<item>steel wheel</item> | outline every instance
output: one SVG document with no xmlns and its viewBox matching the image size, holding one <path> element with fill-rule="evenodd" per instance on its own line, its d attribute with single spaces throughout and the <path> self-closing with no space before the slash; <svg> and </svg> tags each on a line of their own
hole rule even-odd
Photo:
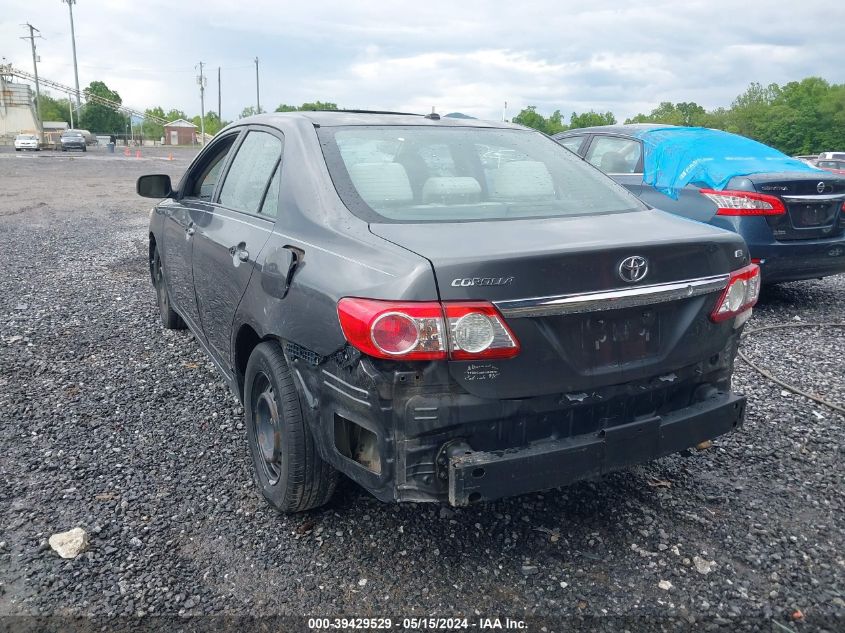
<svg viewBox="0 0 845 633">
<path fill-rule="evenodd" d="M 151 269 L 153 280 L 153 284 L 155 288 L 157 297 L 157 304 L 159 309 L 161 321 L 165 328 L 170 329 L 183 329 L 185 326 L 180 316 L 171 307 L 164 270 L 158 250 L 156 247 L 153 257 Z"/>
<path fill-rule="evenodd" d="M 276 402 L 273 387 L 267 375 L 262 372 L 257 374 L 253 382 L 251 407 L 253 419 L 251 427 L 254 435 L 253 439 L 260 452 L 262 466 L 269 485 L 275 485 L 281 477 L 282 465 L 281 417 Z"/>
</svg>

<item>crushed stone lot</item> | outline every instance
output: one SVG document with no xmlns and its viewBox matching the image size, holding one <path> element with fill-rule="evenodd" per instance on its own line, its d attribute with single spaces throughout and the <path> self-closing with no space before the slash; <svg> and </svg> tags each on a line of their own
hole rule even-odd
<svg viewBox="0 0 845 633">
<path fill-rule="evenodd" d="M 745 428 L 690 456 L 679 455 L 568 488 L 458 510 L 437 505 L 383 505 L 349 482 L 342 483 L 331 505 L 301 516 L 280 516 L 263 502 L 252 481 L 241 407 L 188 332 L 162 330 L 147 267 L 147 220 L 151 203 L 134 195 L 135 178 L 144 173 L 182 174 L 194 153 L 147 150 L 141 159 L 92 151 L 85 155 L 19 154 L 0 150 L 0 430 L 0 616 L 176 616 L 193 615 L 446 616 L 536 618 L 536 630 L 568 630 L 541 618 L 577 618 L 612 631 L 698 626 L 732 630 L 845 630 L 845 416 L 770 382 L 738 360 L 734 388 L 750 396 Z M 845 402 L 845 328 L 821 327 L 761 331 L 747 338 L 742 349 L 774 375 L 841 405 Z M 766 291 L 748 328 L 775 324 L 845 322 L 845 276 L 778 286 Z M 47 543 L 51 535 L 78 527 L 87 531 L 87 549 L 75 558 L 63 559 Z"/>
</svg>

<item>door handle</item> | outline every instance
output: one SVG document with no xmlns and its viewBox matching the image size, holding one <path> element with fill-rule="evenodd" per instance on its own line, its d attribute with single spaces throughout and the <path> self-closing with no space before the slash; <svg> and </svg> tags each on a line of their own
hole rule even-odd
<svg viewBox="0 0 845 633">
<path fill-rule="evenodd" d="M 246 246 L 245 242 L 242 242 L 237 245 L 229 248 L 229 251 L 232 256 L 235 257 L 242 262 L 247 262 L 249 259 L 249 253 L 247 249 L 246 251 Z"/>
</svg>

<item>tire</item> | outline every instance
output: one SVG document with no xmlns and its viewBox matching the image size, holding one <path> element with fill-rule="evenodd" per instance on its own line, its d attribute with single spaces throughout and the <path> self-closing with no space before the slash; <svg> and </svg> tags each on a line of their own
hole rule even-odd
<svg viewBox="0 0 845 633">
<path fill-rule="evenodd" d="M 338 472 L 322 459 L 303 414 L 303 408 L 290 371 L 280 347 L 276 342 L 264 342 L 255 347 L 249 359 L 245 376 L 244 399 L 248 443 L 252 459 L 254 479 L 264 497 L 275 509 L 285 513 L 303 512 L 323 505 L 329 501 L 336 487 Z"/>
<path fill-rule="evenodd" d="M 15 151 L 19 152 L 20 150 L 21 152 L 21 148 L 15 148 Z"/>
<path fill-rule="evenodd" d="M 167 329 L 185 329 L 186 325 L 182 319 L 172 308 L 166 281 L 165 271 L 156 246 L 153 254 L 153 258 L 151 264 L 151 270 L 153 279 L 153 283 L 156 290 L 157 300 L 160 316 L 163 326 Z"/>
<path fill-rule="evenodd" d="M 63 146 L 61 149 L 62 152 L 66 152 L 67 151 L 65 147 Z"/>
</svg>

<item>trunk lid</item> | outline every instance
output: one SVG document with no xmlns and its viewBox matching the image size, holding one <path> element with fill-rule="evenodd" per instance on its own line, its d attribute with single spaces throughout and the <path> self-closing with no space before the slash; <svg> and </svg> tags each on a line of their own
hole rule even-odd
<svg viewBox="0 0 845 633">
<path fill-rule="evenodd" d="M 772 230 L 775 239 L 781 241 L 840 237 L 845 231 L 845 215 L 842 210 L 845 199 L 845 177 L 820 171 L 818 175 L 808 178 L 806 171 L 794 174 L 756 174 L 747 177 L 758 192 L 776 196 L 782 200 L 787 210 L 786 214 L 778 216 L 767 216 L 767 221 Z"/>
<path fill-rule="evenodd" d="M 414 224 L 371 224 L 371 232 L 427 258 L 432 264 L 441 300 L 482 300 L 495 302 L 521 343 L 520 356 L 503 362 L 450 361 L 452 376 L 470 392 L 483 397 L 518 398 L 544 394 L 576 392 L 672 372 L 721 352 L 734 330 L 711 323 L 707 317 L 719 292 L 719 278 L 749 262 L 744 243 L 738 235 L 653 209 L 629 213 L 512 221 Z M 608 305 L 600 300 L 608 294 L 640 292 L 644 286 L 677 285 L 680 292 L 671 300 Z M 648 259 L 648 275 L 637 283 L 625 283 L 618 272 L 621 262 L 634 255 Z M 710 283 L 690 291 L 688 281 L 711 279 Z M 550 299 L 567 306 L 536 306 Z"/>
</svg>

